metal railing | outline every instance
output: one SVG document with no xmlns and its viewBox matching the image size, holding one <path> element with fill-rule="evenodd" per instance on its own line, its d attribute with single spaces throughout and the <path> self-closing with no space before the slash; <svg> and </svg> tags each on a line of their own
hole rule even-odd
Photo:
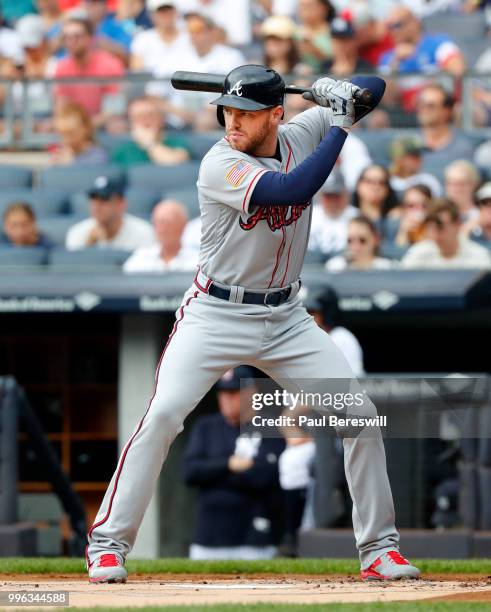
<svg viewBox="0 0 491 612">
<path fill-rule="evenodd" d="M 18 455 L 19 451 L 18 440 L 18 425 L 21 420 L 31 446 L 36 453 L 39 463 L 43 465 L 53 488 L 70 520 L 73 533 L 68 545 L 70 556 L 83 556 L 86 542 L 87 527 L 85 509 L 79 496 L 74 490 L 68 477 L 61 467 L 60 462 L 23 390 L 12 376 L 0 377 L 0 525 L 11 525 L 17 523 L 18 513 Z"/>
<path fill-rule="evenodd" d="M 3 105 L 0 109 L 3 128 L 0 133 L 0 147 L 20 150 L 42 148 L 57 141 L 54 131 L 39 132 L 39 124 L 42 120 L 52 116 L 55 107 L 56 89 L 59 85 L 83 85 L 88 88 L 97 86 L 120 85 L 119 91 L 115 94 L 103 96 L 102 110 L 109 115 L 120 116 L 125 115 L 128 102 L 136 96 L 147 93 L 158 94 L 163 92 L 172 93 L 169 79 L 158 79 L 147 73 L 133 73 L 118 77 L 105 77 L 46 79 L 12 79 L 0 78 L 0 90 L 3 90 Z M 491 74 L 467 72 L 461 80 L 461 106 L 460 127 L 466 130 L 476 130 L 478 126 L 482 135 L 491 135 L 491 117 L 488 121 L 489 125 L 477 126 L 475 122 L 477 103 L 473 95 L 477 87 L 491 91 Z M 410 81 L 415 79 L 421 84 L 438 81 L 452 91 L 459 90 L 458 83 L 447 73 L 436 73 L 431 75 L 419 74 L 391 75 L 386 79 L 392 83 L 396 82 L 398 91 L 402 91 Z M 176 93 L 175 101 L 190 110 L 197 109 L 196 92 Z M 416 123 L 407 125 L 408 115 L 404 109 L 396 105 L 389 108 L 392 115 L 399 118 L 397 127 L 417 127 Z M 287 82 L 295 82 L 295 76 L 289 76 Z"/>
</svg>

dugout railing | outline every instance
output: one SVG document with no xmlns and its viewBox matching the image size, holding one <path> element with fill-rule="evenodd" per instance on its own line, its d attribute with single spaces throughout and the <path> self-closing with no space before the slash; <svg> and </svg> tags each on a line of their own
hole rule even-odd
<svg viewBox="0 0 491 612">
<path fill-rule="evenodd" d="M 18 441 L 20 427 L 26 435 L 39 463 L 43 466 L 54 493 L 58 498 L 70 521 L 72 534 L 68 542 L 67 555 L 72 556 L 84 556 L 87 526 L 85 510 L 79 496 L 74 490 L 68 477 L 63 470 L 59 459 L 47 438 L 40 422 L 23 389 L 12 376 L 0 377 L 0 556 L 13 556 L 25 554 L 37 555 L 37 537 L 35 525 L 26 525 L 18 522 L 18 491 L 20 448 Z"/>
</svg>

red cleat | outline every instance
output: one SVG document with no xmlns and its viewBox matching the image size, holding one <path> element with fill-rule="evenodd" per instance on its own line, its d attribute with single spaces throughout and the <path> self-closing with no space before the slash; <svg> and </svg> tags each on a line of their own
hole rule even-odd
<svg viewBox="0 0 491 612">
<path fill-rule="evenodd" d="M 397 551 L 390 551 L 383 554 L 366 569 L 361 571 L 361 578 L 365 581 L 384 580 L 413 579 L 419 578 L 420 574 L 420 570 L 411 564 Z"/>
<path fill-rule="evenodd" d="M 87 556 L 87 567 L 89 575 L 89 582 L 94 583 L 124 583 L 127 579 L 127 572 L 124 567 L 122 562 L 116 554 L 112 553 L 107 553 L 99 556 L 94 562 L 90 563 Z"/>
</svg>

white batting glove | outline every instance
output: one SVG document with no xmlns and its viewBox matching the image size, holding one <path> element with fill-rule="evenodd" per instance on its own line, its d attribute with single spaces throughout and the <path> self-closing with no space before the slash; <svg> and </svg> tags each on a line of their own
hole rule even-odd
<svg viewBox="0 0 491 612">
<path fill-rule="evenodd" d="M 355 121 L 355 115 L 354 94 L 359 88 L 346 81 L 338 81 L 328 92 L 327 97 L 332 113 L 332 118 L 331 125 L 343 128 L 351 128 Z"/>
<path fill-rule="evenodd" d="M 339 81 L 336 80 L 329 77 L 323 77 L 315 81 L 312 86 L 312 95 L 307 94 L 311 100 L 313 100 L 318 105 L 325 107 L 329 107 L 330 105 L 328 94 L 332 89 Z"/>
</svg>

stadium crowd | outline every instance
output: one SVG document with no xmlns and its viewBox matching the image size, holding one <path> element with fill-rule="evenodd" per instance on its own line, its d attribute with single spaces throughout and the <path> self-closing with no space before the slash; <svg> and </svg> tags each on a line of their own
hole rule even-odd
<svg viewBox="0 0 491 612">
<path fill-rule="evenodd" d="M 2 248 L 21 247 L 78 251 L 92 247 L 128 251 L 124 272 L 159 272 L 196 267 L 199 244 L 199 209 L 193 185 L 200 158 L 219 136 L 214 107 L 207 103 L 215 96 L 200 92 L 179 92 L 171 88 L 169 78 L 175 69 L 223 74 L 244 63 L 264 63 L 278 70 L 290 82 L 308 86 L 320 73 L 348 79 L 353 73 L 380 73 L 389 83 L 383 104 L 350 133 L 336 169 L 316 197 L 307 262 L 322 264 L 331 272 L 354 269 L 491 267 L 491 222 L 490 141 L 486 142 L 485 129 L 468 131 L 462 128 L 463 106 L 470 105 L 474 128 L 491 126 L 490 52 L 486 49 L 491 18 L 490 2 L 475 0 L 368 0 L 63 0 L 0 0 L 0 75 L 5 79 L 0 88 L 4 127 L 12 119 L 14 136 L 26 133 L 26 116 L 31 120 L 32 134 L 46 135 L 48 166 L 33 176 L 15 182 L 15 173 L 1 172 Z M 285 120 L 310 107 L 311 103 L 293 94 L 286 99 Z M 476 72 L 470 87 L 464 88 L 462 78 L 470 70 Z"/>
<path fill-rule="evenodd" d="M 263 63 L 279 71 L 289 82 L 308 87 L 319 74 L 348 79 L 354 73 L 382 75 L 389 83 L 382 105 L 351 131 L 336 167 L 315 198 L 307 263 L 324 266 L 327 271 L 442 268 L 491 268 L 491 139 L 486 140 L 486 128 L 491 129 L 491 2 L 484 0 L 12 0 L 0 0 L 0 123 L 17 149 L 31 137 L 36 149 L 44 137 L 46 166 L 38 170 L 0 165 L 0 267 L 3 252 L 37 250 L 41 264 L 55 260 L 75 262 L 74 253 L 99 252 L 102 267 L 111 252 L 125 274 L 194 270 L 198 264 L 201 227 L 195 182 L 200 159 L 220 137 L 212 94 L 172 90 L 168 79 L 176 69 L 223 74 L 244 63 Z M 311 522 L 313 441 L 308 439 L 269 440 L 263 444 L 239 436 L 238 373 L 219 382 L 219 412 L 196 423 L 183 464 L 185 481 L 200 491 L 198 522 L 191 555 L 198 559 L 214 553 L 271 556 L 277 553 L 274 519 L 278 503 L 284 509 L 283 546 L 292 553 L 298 528 Z M 344 353 L 358 376 L 363 374 L 363 354 L 357 339 L 324 309 L 317 317 Z M 293 94 L 285 100 L 285 122 L 313 104 Z M 472 131 L 463 124 L 465 111 L 471 117 Z"/>
</svg>

